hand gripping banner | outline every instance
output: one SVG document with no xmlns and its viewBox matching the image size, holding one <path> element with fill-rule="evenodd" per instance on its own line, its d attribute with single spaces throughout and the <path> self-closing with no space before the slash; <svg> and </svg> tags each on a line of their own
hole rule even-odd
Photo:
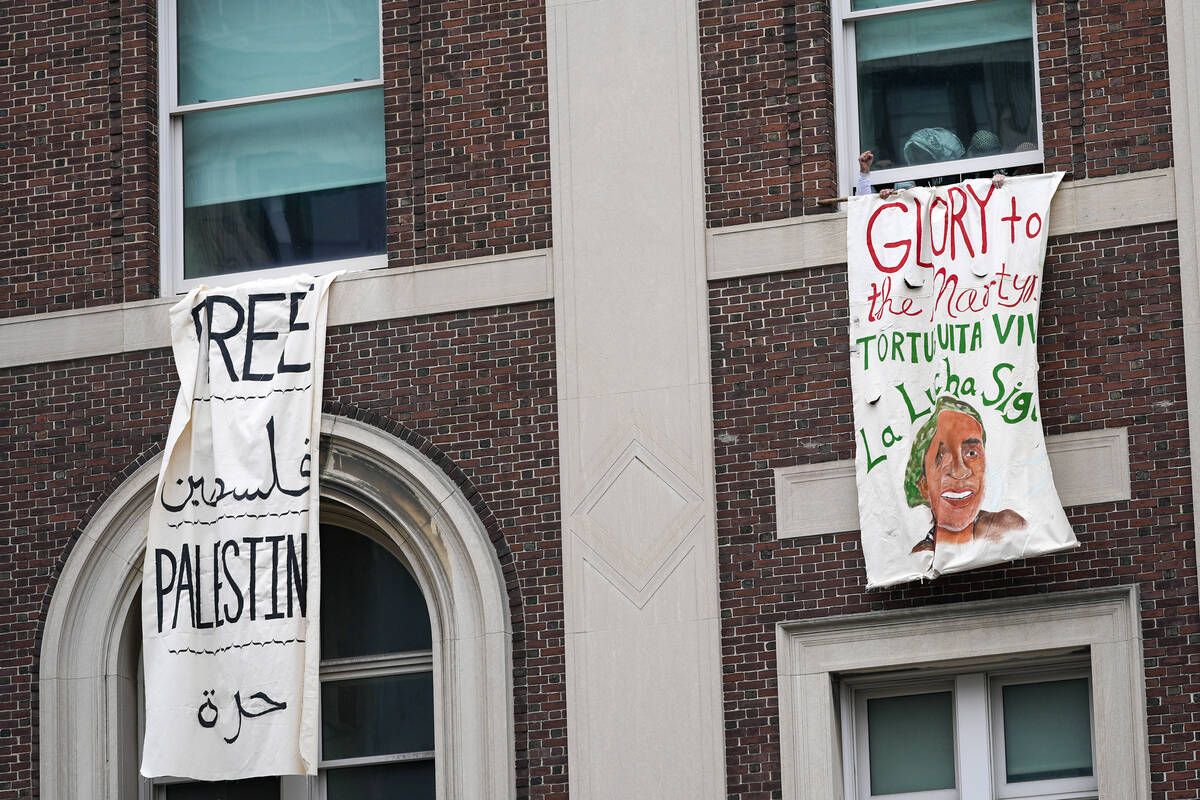
<svg viewBox="0 0 1200 800">
<path fill-rule="evenodd" d="M 989 180 L 971 180 L 950 187 L 913 188 L 883 200 L 876 195 L 852 199 L 848 210 L 849 330 L 861 536 L 869 586 L 880 587 L 1078 546 L 1055 489 L 1043 437 L 1037 385 L 1037 325 L 1050 202 L 1062 175 L 1015 177 L 996 189 Z"/>
<path fill-rule="evenodd" d="M 224 780 L 270 775 L 316 774 L 319 647 L 318 451 L 327 294 L 335 275 L 257 281 L 223 289 L 196 288 L 170 310 L 172 342 L 180 384 L 152 506 L 141 586 L 146 710 L 142 775 Z"/>
</svg>

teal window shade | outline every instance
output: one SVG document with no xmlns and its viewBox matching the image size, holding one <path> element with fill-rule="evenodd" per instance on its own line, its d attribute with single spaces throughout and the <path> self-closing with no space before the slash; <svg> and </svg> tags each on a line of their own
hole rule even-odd
<svg viewBox="0 0 1200 800">
<path fill-rule="evenodd" d="M 972 4 L 944 7 L 859 20 L 855 24 L 857 59 L 862 62 L 947 50 L 957 50 L 1016 40 L 1032 40 L 1032 12 L 1029 0 L 992 0 Z M 877 6 L 861 6 L 856 4 L 856 9 L 895 4 L 879 2 Z M 1029 52 L 1032 59 L 1032 42 Z"/>
<path fill-rule="evenodd" d="M 184 208 L 379 182 L 384 180 L 384 133 L 382 88 L 192 113 L 183 118 Z"/>
<path fill-rule="evenodd" d="M 1009 684 L 1002 687 L 1004 741 L 1007 781 L 1012 783 L 1059 778 L 1089 776 L 1093 774 L 1089 689 L 1087 678 L 1023 684 Z"/>
<path fill-rule="evenodd" d="M 378 0 L 178 0 L 178 104 L 183 105 L 376 79 L 380 76 L 380 21 Z"/>
<path fill-rule="evenodd" d="M 855 11 L 869 10 L 894 6 L 911 4 L 920 0 L 852 0 L 852 10 Z"/>
<path fill-rule="evenodd" d="M 873 698 L 867 700 L 867 716 L 871 795 L 882 795 L 955 788 L 955 748 L 952 692 L 945 691 L 908 695 Z"/>
</svg>

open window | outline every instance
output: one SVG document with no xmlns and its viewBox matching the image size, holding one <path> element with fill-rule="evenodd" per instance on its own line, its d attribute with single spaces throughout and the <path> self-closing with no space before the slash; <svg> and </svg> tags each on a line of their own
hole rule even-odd
<svg viewBox="0 0 1200 800">
<path fill-rule="evenodd" d="M 869 149 L 876 156 L 871 175 L 873 185 L 991 172 L 1043 162 L 1038 81 L 1035 14 L 1032 0 L 834 0 L 835 73 L 840 175 L 844 186 L 854 186 L 858 153 Z"/>
</svg>

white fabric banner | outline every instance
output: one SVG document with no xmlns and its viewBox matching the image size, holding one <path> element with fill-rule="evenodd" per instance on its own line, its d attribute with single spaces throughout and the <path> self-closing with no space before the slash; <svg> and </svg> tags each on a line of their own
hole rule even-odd
<svg viewBox="0 0 1200 800">
<path fill-rule="evenodd" d="M 1078 545 L 1054 486 L 1044 442 L 1038 403 L 1036 343 L 1049 205 L 1062 174 L 1009 178 L 1000 189 L 987 180 L 970 180 L 954 186 L 910 189 L 886 199 L 873 195 L 851 199 L 848 214 L 849 323 L 859 511 L 868 585 L 878 587 L 1074 547 Z"/>
<path fill-rule="evenodd" d="M 319 688 L 319 618 L 318 459 L 322 376 L 328 289 L 335 275 L 257 281 L 221 289 L 195 288 L 170 310 L 174 357 L 181 382 L 151 511 L 142 585 L 142 609 L 146 710 L 142 775 L 221 780 L 273 775 L 316 773 Z"/>
</svg>

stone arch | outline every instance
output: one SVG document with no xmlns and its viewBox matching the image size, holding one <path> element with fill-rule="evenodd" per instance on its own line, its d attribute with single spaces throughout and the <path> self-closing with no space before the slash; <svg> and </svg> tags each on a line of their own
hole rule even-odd
<svg viewBox="0 0 1200 800">
<path fill-rule="evenodd" d="M 427 597 L 434 634 L 436 768 L 439 798 L 515 797 L 515 760 L 512 675 L 512 633 L 505 581 L 493 542 L 462 487 L 412 446 L 364 422 L 326 414 L 322 418 L 321 493 L 334 514 L 350 514 L 366 521 L 383 534 L 413 573 Z M 121 780 L 141 754 L 129 752 L 131 682 L 127 617 L 139 584 L 149 510 L 161 457 L 140 465 L 102 504 L 81 533 L 59 575 L 42 636 L 39 679 L 40 785 L 44 797 L 89 797 L 107 800 L 123 796 Z"/>
</svg>

